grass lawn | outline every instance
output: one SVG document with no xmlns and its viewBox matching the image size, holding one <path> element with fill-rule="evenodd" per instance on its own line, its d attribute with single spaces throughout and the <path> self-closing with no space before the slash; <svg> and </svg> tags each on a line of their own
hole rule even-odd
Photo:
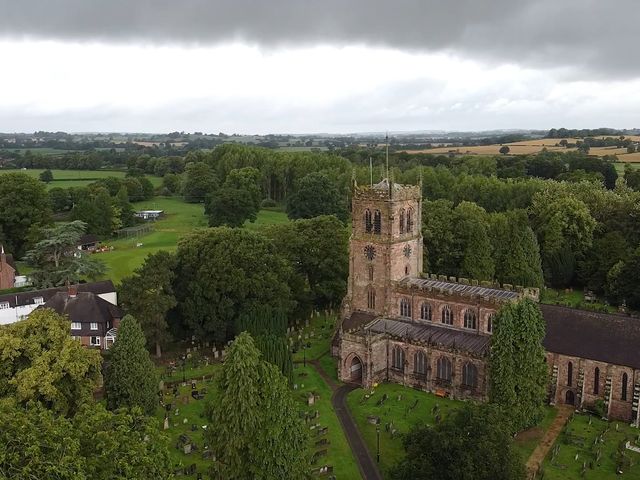
<svg viewBox="0 0 640 480">
<path fill-rule="evenodd" d="M 100 179 L 110 177 L 124 178 L 127 172 L 118 170 L 66 170 L 52 169 L 53 181 L 46 185 L 48 189 L 56 187 L 64 188 L 85 186 Z M 8 169 L 6 170 L 0 170 L 0 175 L 4 173 L 23 173 L 35 178 L 39 178 L 44 169 L 28 169 L 24 170 L 18 169 Z M 155 187 L 159 186 L 162 182 L 162 178 L 156 176 L 146 175 Z"/>
<path fill-rule="evenodd" d="M 318 410 L 319 418 L 309 421 L 311 452 L 327 449 L 327 455 L 320 458 L 314 467 L 329 465 L 333 466 L 333 474 L 338 479 L 356 480 L 361 478 L 356 462 L 331 403 L 332 391 L 312 366 L 304 367 L 297 363 L 294 367 L 294 383 L 298 385 L 298 389 L 293 392 L 299 402 L 302 411 L 313 413 Z M 325 436 L 316 436 L 316 429 L 311 430 L 311 426 L 318 424 L 322 427 L 329 427 Z M 307 396 L 311 391 L 320 396 L 312 407 L 307 405 Z M 318 447 L 314 444 L 324 438 L 328 440 L 328 445 Z"/>
<path fill-rule="evenodd" d="M 587 415 L 574 415 L 558 438 L 554 446 L 543 464 L 544 480 L 577 480 L 581 479 L 604 480 L 612 480 L 620 478 L 636 479 L 640 478 L 640 454 L 624 449 L 627 464 L 622 468 L 623 475 L 616 475 L 616 468 L 619 456 L 617 450 L 629 439 L 634 446 L 640 446 L 638 439 L 640 431 L 623 423 L 609 422 Z M 586 462 L 586 473 L 581 473 Z M 557 454 L 554 458 L 553 450 L 557 448 Z M 602 440 L 598 442 L 597 438 L 602 434 Z M 600 460 L 596 459 L 600 451 Z"/>
<path fill-rule="evenodd" d="M 548 406 L 545 411 L 545 415 L 541 422 L 537 426 L 519 433 L 514 440 L 514 448 L 519 452 L 524 463 L 527 461 L 553 422 L 557 414 L 557 409 L 554 407 Z"/>
<path fill-rule="evenodd" d="M 436 397 L 435 395 L 399 385 L 385 383 L 378 386 L 373 394 L 367 399 L 364 394 L 370 393 L 360 389 L 352 391 L 347 398 L 347 404 L 364 439 L 373 457 L 376 457 L 376 426 L 367 421 L 367 416 L 378 416 L 380 420 L 380 467 L 382 474 L 386 476 L 389 468 L 404 456 L 404 450 L 401 440 L 401 434 L 409 431 L 411 427 L 419 423 L 434 424 L 434 408 L 436 404 L 441 415 L 446 413 L 451 409 L 463 403 L 459 401 Z M 382 406 L 377 406 L 378 402 L 386 393 L 387 399 Z M 387 430 L 387 425 L 392 423 L 394 425 Z M 390 434 L 392 429 L 396 430 L 395 435 Z M 410 412 L 410 407 L 415 403 L 415 407 Z"/>
<path fill-rule="evenodd" d="M 596 302 L 587 303 L 584 299 L 584 292 L 580 290 L 569 289 L 563 290 L 564 289 L 541 288 L 540 303 L 567 306 L 582 309 L 588 309 L 592 308 L 598 311 L 606 310 L 607 312 L 614 313 L 618 310 L 613 306 L 604 304 L 602 299 L 600 299 Z"/>
<path fill-rule="evenodd" d="M 320 359 L 329 356 L 331 341 L 334 335 L 337 317 L 331 314 L 327 315 L 322 313 L 318 316 L 314 315 L 309 321 L 308 325 L 290 335 L 292 339 L 294 352 L 292 360 L 302 362 L 306 355 L 306 360 L 311 360 Z M 301 344 L 306 344 L 307 348 L 303 349 Z"/>
<path fill-rule="evenodd" d="M 135 203 L 134 208 L 138 210 L 149 209 L 157 209 L 164 210 L 165 214 L 164 218 L 153 223 L 154 227 L 154 232 L 135 238 L 102 241 L 103 245 L 114 246 L 114 251 L 97 254 L 99 259 L 105 262 L 108 268 L 106 276 L 117 284 L 123 278 L 132 274 L 133 270 L 142 264 L 147 255 L 154 253 L 160 250 L 176 250 L 179 239 L 184 235 L 197 228 L 204 228 L 208 226 L 203 205 L 187 203 L 177 197 L 156 197 L 151 200 Z M 258 218 L 254 224 L 250 224 L 249 229 L 256 230 L 264 225 L 276 223 L 285 223 L 289 221 L 285 213 L 277 211 L 263 210 L 258 213 Z M 138 242 L 143 245 L 137 247 Z"/>
</svg>

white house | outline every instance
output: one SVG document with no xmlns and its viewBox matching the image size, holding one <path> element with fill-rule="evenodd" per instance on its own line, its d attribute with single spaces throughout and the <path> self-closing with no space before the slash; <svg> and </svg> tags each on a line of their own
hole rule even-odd
<svg viewBox="0 0 640 480">
<path fill-rule="evenodd" d="M 162 216 L 164 212 L 162 211 L 164 210 L 141 210 L 143 211 L 138 211 L 133 215 L 144 220 L 156 220 Z"/>
<path fill-rule="evenodd" d="M 68 287 L 59 287 L 40 290 L 0 295 L 0 325 L 4 325 L 16 322 L 28 316 L 31 312 L 51 299 L 59 292 L 66 292 Z M 88 292 L 94 294 L 113 305 L 117 305 L 117 292 L 111 280 L 81 284 L 77 288 L 77 292 Z"/>
</svg>

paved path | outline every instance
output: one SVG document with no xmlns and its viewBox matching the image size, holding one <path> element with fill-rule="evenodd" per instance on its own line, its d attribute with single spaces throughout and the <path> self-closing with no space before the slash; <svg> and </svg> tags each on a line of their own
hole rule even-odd
<svg viewBox="0 0 640 480">
<path fill-rule="evenodd" d="M 383 480 L 375 462 L 366 446 L 360 433 L 346 404 L 346 395 L 360 386 L 346 383 L 335 390 L 332 400 L 332 404 L 341 424 L 346 437 L 358 464 L 359 469 L 364 480 Z"/>
<path fill-rule="evenodd" d="M 543 437 L 538 445 L 529 458 L 526 465 L 527 471 L 527 477 L 531 479 L 535 478 L 536 473 L 564 427 L 569 417 L 575 409 L 573 407 L 565 405 L 559 405 L 556 417 Z"/>
</svg>

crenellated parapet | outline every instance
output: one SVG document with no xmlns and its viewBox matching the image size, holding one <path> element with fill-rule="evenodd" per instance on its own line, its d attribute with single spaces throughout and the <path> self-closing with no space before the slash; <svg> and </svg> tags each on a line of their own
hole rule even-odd
<svg viewBox="0 0 640 480">
<path fill-rule="evenodd" d="M 382 182 L 372 185 L 368 185 L 360 186 L 354 183 L 353 190 L 353 198 L 357 200 L 370 200 L 374 201 L 389 200 L 397 201 L 408 200 L 417 200 L 421 199 L 422 194 L 420 185 L 405 185 L 396 183 L 383 178 Z"/>
</svg>

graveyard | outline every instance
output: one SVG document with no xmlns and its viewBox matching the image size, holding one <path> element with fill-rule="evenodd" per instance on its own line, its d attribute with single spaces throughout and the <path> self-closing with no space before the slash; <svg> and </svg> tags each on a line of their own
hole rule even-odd
<svg viewBox="0 0 640 480">
<path fill-rule="evenodd" d="M 544 461 L 542 470 L 536 478 L 547 480 L 587 479 L 594 480 L 611 480 L 621 478 L 640 479 L 640 430 L 620 422 L 610 422 L 591 415 L 583 414 L 573 414 Z M 627 448 L 627 441 L 629 446 L 636 450 Z"/>
<path fill-rule="evenodd" d="M 208 421 L 205 415 L 205 406 L 207 402 L 215 400 L 215 381 L 212 377 L 205 380 L 201 376 L 188 379 L 183 385 L 183 381 L 164 382 L 164 386 L 162 399 L 164 406 L 159 407 L 156 415 L 168 438 L 170 455 L 176 471 L 189 478 L 197 479 L 200 472 L 205 479 L 210 462 L 204 435 Z M 220 363 L 207 366 L 207 376 L 211 377 L 220 367 Z"/>
<path fill-rule="evenodd" d="M 347 403 L 357 425 L 373 457 L 377 456 L 377 442 L 379 429 L 380 458 L 379 463 L 381 472 L 384 476 L 392 465 L 403 457 L 404 451 L 401 438 L 401 434 L 409 431 L 412 426 L 421 423 L 432 424 L 445 415 L 453 408 L 462 404 L 461 401 L 438 397 L 432 394 L 395 384 L 380 384 L 371 391 L 359 389 L 353 391 L 348 395 Z"/>
</svg>

